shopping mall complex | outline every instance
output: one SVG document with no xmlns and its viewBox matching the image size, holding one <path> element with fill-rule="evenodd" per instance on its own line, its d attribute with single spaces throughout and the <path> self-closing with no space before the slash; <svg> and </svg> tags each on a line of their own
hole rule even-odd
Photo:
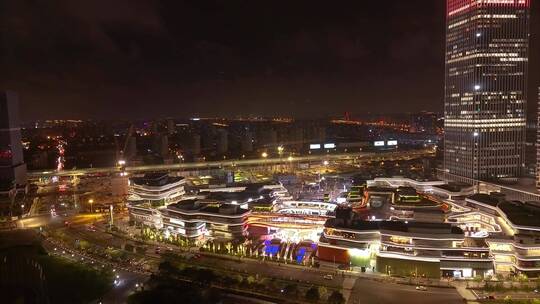
<svg viewBox="0 0 540 304">
<path fill-rule="evenodd" d="M 292 243 L 301 243 L 313 250 L 321 267 L 344 267 L 360 271 L 375 271 L 392 275 L 431 277 L 468 277 L 519 274 L 535 277 L 540 273 L 540 203 L 511 201 L 501 192 L 475 193 L 475 189 L 469 185 L 439 181 L 418 181 L 400 177 L 371 179 L 362 185 L 353 186 L 355 194 L 350 196 L 351 189 L 345 189 L 335 198 L 346 198 L 333 202 L 332 198 L 310 199 L 295 199 L 283 185 L 275 183 L 193 186 L 183 178 L 160 174 L 151 174 L 131 179 L 129 210 L 132 222 L 161 232 L 166 237 L 178 237 L 202 243 L 208 240 L 229 241 L 259 240 L 277 250 Z M 361 189 L 362 203 L 358 203 L 357 190 Z"/>
</svg>

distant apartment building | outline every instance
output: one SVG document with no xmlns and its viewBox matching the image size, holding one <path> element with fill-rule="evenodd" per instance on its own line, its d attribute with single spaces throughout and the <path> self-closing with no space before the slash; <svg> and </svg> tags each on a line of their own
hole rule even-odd
<svg viewBox="0 0 540 304">
<path fill-rule="evenodd" d="M 216 146 L 216 150 L 218 154 L 226 154 L 228 151 L 228 131 L 225 129 L 218 129 L 217 131 Z"/>
<path fill-rule="evenodd" d="M 422 112 L 411 115 L 410 122 L 409 132 L 414 133 L 423 133 L 432 134 L 436 133 L 437 129 L 437 114 L 432 112 Z"/>
<path fill-rule="evenodd" d="M 520 176 L 524 170 L 526 113 L 528 51 L 529 47 L 529 0 L 447 0 L 445 91 L 444 114 L 445 143 L 444 168 L 447 173 L 474 179 L 491 179 Z"/>
</svg>

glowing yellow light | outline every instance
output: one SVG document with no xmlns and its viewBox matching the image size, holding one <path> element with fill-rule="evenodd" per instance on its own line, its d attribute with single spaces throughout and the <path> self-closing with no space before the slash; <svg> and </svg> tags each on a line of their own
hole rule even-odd
<svg viewBox="0 0 540 304">
<path fill-rule="evenodd" d="M 370 251 L 369 249 L 365 249 L 365 250 L 354 248 L 350 248 L 352 249 L 348 249 L 348 252 L 351 257 L 369 257 L 370 255 Z"/>
</svg>

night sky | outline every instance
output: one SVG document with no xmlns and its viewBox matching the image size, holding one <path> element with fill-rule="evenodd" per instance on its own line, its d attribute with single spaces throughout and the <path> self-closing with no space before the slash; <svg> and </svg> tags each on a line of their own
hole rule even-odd
<svg viewBox="0 0 540 304">
<path fill-rule="evenodd" d="M 24 120 L 55 118 L 98 118 L 109 119 L 200 116 L 281 115 L 300 117 L 319 117 L 349 112 L 356 114 L 368 112 L 381 113 L 413 112 L 422 110 L 443 111 L 445 0 L 278 1 L 230 0 L 203 1 L 161 0 L 4 0 L 0 6 L 0 27 L 2 43 L 0 70 L 0 88 L 18 91 L 21 101 L 21 113 Z M 531 64 L 531 96 L 535 96 L 539 80 L 539 1 L 533 1 Z M 536 108 L 535 98 L 531 100 L 531 110 Z"/>
</svg>

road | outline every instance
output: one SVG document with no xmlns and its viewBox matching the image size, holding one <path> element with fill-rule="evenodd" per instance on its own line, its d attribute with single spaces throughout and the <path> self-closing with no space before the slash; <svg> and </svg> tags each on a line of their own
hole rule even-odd
<svg viewBox="0 0 540 304">
<path fill-rule="evenodd" d="M 127 298 L 132 294 L 138 290 L 137 286 L 140 286 L 140 284 L 144 284 L 150 277 L 147 275 L 136 273 L 120 270 L 118 270 L 118 283 L 102 298 L 100 302 L 108 304 L 116 304 L 125 303 Z"/>
<path fill-rule="evenodd" d="M 174 170 L 203 169 L 214 168 L 264 165 L 287 164 L 291 163 L 312 162 L 326 160 L 349 160 L 356 159 L 364 161 L 370 161 L 382 159 L 405 159 L 430 155 L 434 154 L 432 150 L 411 150 L 409 151 L 376 152 L 345 153 L 301 156 L 297 156 L 290 160 L 287 158 L 269 158 L 253 159 L 231 160 L 185 163 L 152 165 L 134 166 L 127 166 L 124 171 L 131 172 L 159 171 Z M 89 168 L 58 171 L 34 171 L 28 173 L 29 178 L 34 178 L 58 176 L 75 176 L 88 174 L 107 173 L 116 173 L 120 172 L 120 168 L 116 167 L 104 167 L 102 168 Z"/>
<path fill-rule="evenodd" d="M 65 221 L 68 221 L 74 224 L 80 225 L 89 224 L 96 221 L 101 219 L 103 216 L 103 214 L 75 214 L 74 216 L 72 211 L 66 212 L 68 216 L 53 216 L 49 214 L 43 214 L 32 216 L 27 217 L 17 220 L 17 227 L 25 229 L 28 228 L 33 228 L 44 227 L 55 228 L 63 226 Z"/>
<path fill-rule="evenodd" d="M 218 263 L 222 266 L 230 267 L 238 271 L 291 280 L 298 280 L 302 283 L 322 285 L 334 288 L 344 288 L 343 292 L 346 297 L 349 292 L 347 289 L 351 288 L 349 297 L 347 303 L 352 304 L 369 303 L 378 304 L 392 304 L 397 302 L 405 304 L 411 303 L 432 303 L 436 304 L 443 303 L 463 303 L 462 298 L 454 288 L 439 288 L 429 287 L 427 291 L 417 291 L 414 286 L 384 282 L 375 281 L 370 279 L 358 277 L 344 277 L 336 274 L 333 280 L 324 279 L 325 273 L 315 269 L 295 267 L 291 268 L 284 265 L 279 266 L 273 263 L 260 264 L 261 262 L 250 260 L 245 260 L 241 263 L 226 260 L 216 259 L 209 257 L 204 257 L 200 262 L 209 264 Z"/>
<path fill-rule="evenodd" d="M 415 286 L 405 285 L 386 282 L 380 282 L 362 278 L 357 278 L 347 303 L 352 304 L 361 304 L 365 303 L 374 304 L 391 304 L 395 303 L 406 304 L 416 304 L 420 303 L 425 304 L 441 304 L 439 303 L 452 304 L 463 303 L 463 299 L 454 288 L 440 288 L 428 287 L 428 291 L 419 291 L 415 290 Z"/>
</svg>

